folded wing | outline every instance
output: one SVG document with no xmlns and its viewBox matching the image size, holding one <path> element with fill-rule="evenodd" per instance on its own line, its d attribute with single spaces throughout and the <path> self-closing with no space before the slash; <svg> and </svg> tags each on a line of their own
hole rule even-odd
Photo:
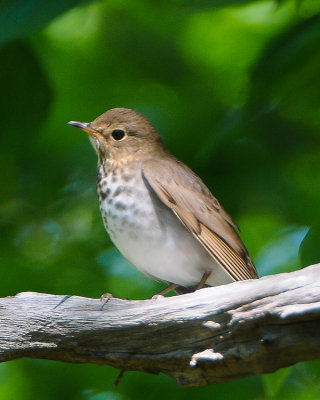
<svg viewBox="0 0 320 400">
<path fill-rule="evenodd" d="M 143 178 L 146 184 L 166 206 L 170 208 L 185 227 L 189 230 L 227 274 L 235 280 L 241 280 L 257 278 L 257 273 L 245 247 L 237 233 L 237 226 L 220 204 L 213 196 L 198 176 L 191 171 L 187 166 L 174 158 L 169 159 L 152 159 L 144 162 L 142 168 Z"/>
</svg>

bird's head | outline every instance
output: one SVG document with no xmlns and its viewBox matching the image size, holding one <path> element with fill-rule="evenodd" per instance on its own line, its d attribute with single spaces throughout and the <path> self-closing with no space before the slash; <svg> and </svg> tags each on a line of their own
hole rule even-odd
<svg viewBox="0 0 320 400">
<path fill-rule="evenodd" d="M 140 158 L 148 156 L 153 157 L 165 151 L 163 144 L 162 139 L 154 127 L 145 116 L 133 110 L 125 108 L 115 108 L 109 110 L 90 123 L 71 121 L 68 123 L 73 126 L 81 129 L 88 133 L 91 142 L 97 153 L 100 162 L 106 159 L 111 159 L 117 161 L 129 157 Z"/>
</svg>

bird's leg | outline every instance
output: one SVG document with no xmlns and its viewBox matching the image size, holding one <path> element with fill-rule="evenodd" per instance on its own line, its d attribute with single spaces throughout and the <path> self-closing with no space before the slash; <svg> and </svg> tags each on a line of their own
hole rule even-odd
<svg viewBox="0 0 320 400">
<path fill-rule="evenodd" d="M 203 275 L 196 289 L 197 290 L 202 289 L 210 275 L 211 275 L 211 271 L 206 271 Z"/>
<path fill-rule="evenodd" d="M 173 283 L 169 285 L 163 289 L 159 292 L 154 295 L 153 295 L 151 299 L 156 299 L 160 297 L 163 297 L 163 295 L 171 291 L 172 290 L 176 289 L 179 285 Z"/>
</svg>

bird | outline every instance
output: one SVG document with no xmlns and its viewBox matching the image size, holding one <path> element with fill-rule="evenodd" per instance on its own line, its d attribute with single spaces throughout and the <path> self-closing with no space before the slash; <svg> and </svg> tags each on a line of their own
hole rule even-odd
<svg viewBox="0 0 320 400">
<path fill-rule="evenodd" d="M 191 292 L 209 286 L 217 286 L 237 281 L 258 278 L 256 270 L 245 246 L 239 236 L 237 225 L 202 181 L 191 169 L 169 152 L 154 125 L 143 114 L 128 108 L 112 108 L 90 122 L 69 121 L 68 124 L 87 132 L 98 157 L 97 180 L 97 191 L 104 225 L 113 243 L 130 263 L 149 278 L 168 284 L 158 295 L 163 295 L 172 290 L 180 294 Z"/>
</svg>

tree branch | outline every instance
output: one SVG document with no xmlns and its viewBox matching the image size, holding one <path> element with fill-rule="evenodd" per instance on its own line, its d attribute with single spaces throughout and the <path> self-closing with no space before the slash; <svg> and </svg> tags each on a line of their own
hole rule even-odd
<svg viewBox="0 0 320 400">
<path fill-rule="evenodd" d="M 154 373 L 162 372 L 175 378 L 180 385 L 194 386 L 240 378 L 254 374 L 272 372 L 279 368 L 303 361 L 320 358 L 320 264 L 295 272 L 269 276 L 256 280 L 238 282 L 223 286 L 204 289 L 191 294 L 153 300 L 135 301 L 116 299 L 104 300 L 34 293 L 21 293 L 15 296 L 0 299 L 0 361 L 7 361 L 23 357 L 50 359 L 76 363 L 93 363 L 110 365 L 123 370 L 137 370 Z"/>
</svg>

